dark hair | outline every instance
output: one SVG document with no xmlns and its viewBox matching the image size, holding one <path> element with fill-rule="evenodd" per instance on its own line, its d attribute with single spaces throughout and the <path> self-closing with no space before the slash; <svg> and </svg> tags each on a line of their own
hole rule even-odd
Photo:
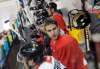
<svg viewBox="0 0 100 69">
<path fill-rule="evenodd" d="M 49 8 L 54 9 L 56 12 L 57 10 L 57 4 L 53 2 L 50 2 L 49 4 Z"/>
<path fill-rule="evenodd" d="M 56 21 L 52 18 L 48 18 L 45 20 L 44 21 L 45 24 L 44 27 L 48 25 L 53 24 L 57 26 L 58 26 Z"/>
</svg>

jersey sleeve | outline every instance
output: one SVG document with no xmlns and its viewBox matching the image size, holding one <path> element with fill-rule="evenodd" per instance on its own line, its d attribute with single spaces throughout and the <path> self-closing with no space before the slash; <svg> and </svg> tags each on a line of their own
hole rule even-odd
<svg viewBox="0 0 100 69">
<path fill-rule="evenodd" d="M 87 61 L 86 61 L 83 53 L 80 47 L 79 46 L 78 42 L 74 39 L 73 39 L 70 44 L 71 46 L 71 51 L 69 52 L 71 52 L 70 56 L 71 60 L 70 58 L 73 68 L 74 69 L 88 69 L 87 66 Z"/>
</svg>

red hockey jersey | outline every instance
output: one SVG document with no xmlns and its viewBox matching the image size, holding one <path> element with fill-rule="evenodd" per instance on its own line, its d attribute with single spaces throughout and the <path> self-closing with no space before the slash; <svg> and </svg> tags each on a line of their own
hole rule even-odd
<svg viewBox="0 0 100 69">
<path fill-rule="evenodd" d="M 55 43 L 52 39 L 50 44 L 51 46 L 53 56 L 63 64 L 65 65 L 63 66 L 65 66 L 69 69 L 87 69 L 87 64 L 84 57 L 83 53 L 79 47 L 79 45 L 75 39 L 68 35 L 64 35 L 66 36 L 59 36 L 58 40 L 57 40 Z"/>
<path fill-rule="evenodd" d="M 68 33 L 67 27 L 64 20 L 62 15 L 58 13 L 55 12 L 53 15 L 53 17 L 57 22 L 57 24 L 61 30 L 62 29 L 65 33 Z"/>
</svg>

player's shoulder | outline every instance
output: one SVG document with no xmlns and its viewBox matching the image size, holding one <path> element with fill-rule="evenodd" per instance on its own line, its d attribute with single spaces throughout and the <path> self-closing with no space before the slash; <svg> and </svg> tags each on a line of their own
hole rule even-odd
<svg viewBox="0 0 100 69">
<path fill-rule="evenodd" d="M 62 35 L 62 39 L 65 41 L 69 41 L 74 40 L 76 39 L 74 38 L 70 35 L 64 35 L 63 37 Z"/>
<path fill-rule="evenodd" d="M 55 59 L 51 56 L 45 56 L 45 58 L 44 56 L 45 60 L 39 67 L 39 69 L 53 69 L 52 60 Z"/>
<path fill-rule="evenodd" d="M 63 44 L 67 44 L 67 45 L 75 42 L 76 44 L 77 40 L 70 35 L 65 35 L 63 36 L 62 37 L 60 41 L 62 41 Z"/>
</svg>

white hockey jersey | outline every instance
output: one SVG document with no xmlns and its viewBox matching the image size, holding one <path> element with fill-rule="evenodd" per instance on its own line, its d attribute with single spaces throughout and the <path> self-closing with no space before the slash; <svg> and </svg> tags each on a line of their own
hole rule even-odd
<svg viewBox="0 0 100 69">
<path fill-rule="evenodd" d="M 54 58 L 55 57 L 49 56 L 44 57 L 46 58 L 45 62 L 44 62 L 37 68 L 40 69 L 68 69 L 66 67 Z"/>
</svg>

